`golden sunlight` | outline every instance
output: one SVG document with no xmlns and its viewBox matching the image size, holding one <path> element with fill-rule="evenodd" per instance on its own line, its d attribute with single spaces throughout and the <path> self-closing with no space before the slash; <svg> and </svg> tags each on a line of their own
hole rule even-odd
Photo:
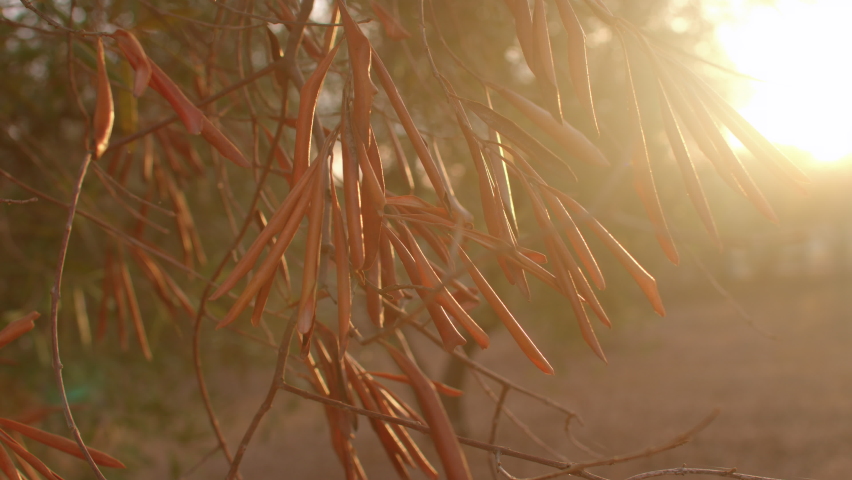
<svg viewBox="0 0 852 480">
<path fill-rule="evenodd" d="M 742 95 L 743 102 L 736 106 L 742 115 L 769 139 L 777 144 L 792 146 L 807 152 L 817 161 L 832 162 L 852 155 L 852 29 L 849 23 L 852 18 L 852 0 L 777 0 L 766 5 L 750 0 L 716 0 L 713 10 L 728 17 L 717 31 L 718 38 L 737 71 L 762 80 L 749 82 L 747 88 L 752 95 Z"/>
</svg>

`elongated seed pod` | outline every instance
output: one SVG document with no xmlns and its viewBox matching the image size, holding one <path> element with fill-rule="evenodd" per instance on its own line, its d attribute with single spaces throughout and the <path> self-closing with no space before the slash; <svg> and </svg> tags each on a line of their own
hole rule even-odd
<svg viewBox="0 0 852 480">
<path fill-rule="evenodd" d="M 141 313 L 132 280 L 126 262 L 122 259 L 120 262 L 120 269 L 121 279 L 128 302 L 131 318 L 138 342 L 142 351 L 143 355 L 148 361 L 152 361 L 152 356 L 141 315 Z"/>
<path fill-rule="evenodd" d="M 311 196 L 311 205 L 308 217 L 309 221 L 308 230 L 305 242 L 305 251 L 302 281 L 302 288 L 297 316 L 297 331 L 303 335 L 307 334 L 311 330 L 315 315 L 316 305 L 316 292 L 322 240 L 322 229 L 324 221 L 326 203 L 325 198 L 330 186 L 330 174 L 328 166 L 329 160 L 322 151 L 316 161 L 322 162 L 313 191 L 309 192 Z"/>
<path fill-rule="evenodd" d="M 256 262 L 265 247 L 275 235 L 282 231 L 290 221 L 296 210 L 297 205 L 303 204 L 305 198 L 310 196 L 304 194 L 312 184 L 315 178 L 314 174 L 319 164 L 318 162 L 309 168 L 308 172 L 296 183 L 284 201 L 270 219 L 268 224 L 258 236 L 228 276 L 210 297 L 211 301 L 217 299 L 233 288 L 239 280 L 245 276 Z"/>
<path fill-rule="evenodd" d="M 556 0 L 556 5 L 558 9 L 563 26 L 567 34 L 567 57 L 570 75 L 575 93 L 581 104 L 593 122 L 595 129 L 599 132 L 592 96 L 585 39 L 585 34 L 577 16 L 569 0 Z"/>
<path fill-rule="evenodd" d="M 40 312 L 32 311 L 23 317 L 10 323 L 0 331 L 0 349 L 34 328 L 34 321 L 40 317 Z"/>
<path fill-rule="evenodd" d="M 0 426 L 9 430 L 13 430 L 38 442 L 60 451 L 82 459 L 86 458 L 75 441 L 50 433 L 10 419 L 0 418 Z M 124 464 L 110 455 L 95 449 L 86 447 L 95 462 L 100 465 L 112 468 L 126 468 Z"/>
<path fill-rule="evenodd" d="M 47 479 L 61 480 L 63 479 L 53 472 L 42 462 L 34 455 L 29 452 L 21 445 L 10 436 L 1 430 L 0 431 L 0 442 L 5 443 L 14 453 L 28 464 L 32 466 L 36 471 Z"/>
<path fill-rule="evenodd" d="M 438 381 L 434 380 L 430 380 L 437 393 L 447 396 L 454 397 L 462 396 L 464 392 L 461 390 L 456 389 Z M 411 381 L 407 376 L 383 372 L 370 371 L 369 374 L 373 376 L 411 385 Z"/>
<path fill-rule="evenodd" d="M 361 187 L 359 177 L 359 169 L 354 148 L 348 140 L 352 137 L 347 133 L 344 122 L 344 129 L 341 137 L 343 172 L 343 181 L 346 222 L 351 264 L 356 271 L 364 268 L 364 246 L 363 227 L 361 211 Z"/>
<path fill-rule="evenodd" d="M 486 349 L 490 343 L 488 336 L 484 331 L 459 304 L 457 300 L 449 294 L 432 268 L 416 241 L 407 228 L 401 226 L 400 230 L 403 238 L 416 263 L 420 275 L 420 279 L 424 286 L 434 290 L 435 301 L 439 304 L 459 322 L 462 326 L 473 338 L 481 348 Z"/>
<path fill-rule="evenodd" d="M 528 2 L 515 0 L 505 0 L 514 18 L 516 34 L 517 38 L 527 64 L 532 72 L 536 72 L 538 68 L 536 64 L 535 45 L 535 38 L 533 30 L 533 25 L 530 13 Z"/>
<path fill-rule="evenodd" d="M 238 148 L 207 118 L 203 116 L 201 134 L 203 138 L 219 152 L 223 156 L 235 164 L 241 167 L 246 168 L 250 167 L 250 163 L 245 158 Z"/>
<path fill-rule="evenodd" d="M 153 70 L 150 62 L 141 44 L 135 36 L 130 31 L 119 29 L 111 35 L 116 42 L 135 72 L 133 91 L 134 97 L 140 97 L 148 86 L 152 76 Z"/>
<path fill-rule="evenodd" d="M 99 36 L 96 43 L 97 49 L 96 57 L 97 63 L 97 96 L 93 122 L 93 128 L 95 151 L 95 159 L 99 158 L 107 148 L 112 130 L 114 121 L 114 109 L 113 98 L 108 74 L 106 69 L 103 42 Z"/>
<path fill-rule="evenodd" d="M 385 116 L 385 122 L 394 151 L 394 158 L 398 169 L 401 175 L 408 186 L 409 192 L 413 193 L 415 188 L 414 180 L 412 172 L 399 139 L 389 117 Z"/>
<path fill-rule="evenodd" d="M 545 110 L 533 102 L 510 89 L 493 83 L 488 83 L 489 87 L 496 91 L 507 101 L 529 119 L 546 134 L 554 140 L 570 155 L 586 163 L 601 166 L 608 166 L 609 163 L 604 155 L 583 133 L 564 121 L 558 122 Z"/>
<path fill-rule="evenodd" d="M 342 0 L 337 1 L 348 46 L 354 88 L 353 109 L 353 127 L 356 138 L 365 144 L 369 143 L 370 114 L 374 97 L 378 90 L 370 78 L 372 51 L 371 44 L 358 25 L 352 18 L 346 6 Z"/>
<path fill-rule="evenodd" d="M 597 287 L 602 290 L 606 288 L 605 281 L 597 263 L 586 242 L 572 218 L 565 208 L 556 196 L 547 190 L 543 190 L 541 193 L 550 208 L 554 213 L 560 226 L 563 228 L 568 238 L 590 276 Z"/>
<path fill-rule="evenodd" d="M 384 28 L 385 32 L 390 39 L 397 41 L 404 40 L 411 37 L 411 34 L 402 25 L 399 19 L 394 16 L 389 12 L 380 4 L 374 0 L 370 0 L 370 4 L 372 9 L 378 19 Z"/>
<path fill-rule="evenodd" d="M 539 87 L 543 94 L 547 107 L 554 119 L 558 122 L 562 122 L 562 112 L 560 95 L 556 81 L 556 76 L 547 22 L 545 0 L 535 0 L 533 10 L 532 24 L 533 28 L 533 46 L 537 71 L 534 70 Z"/>
<path fill-rule="evenodd" d="M 631 68 L 629 54 L 626 54 L 628 106 L 634 137 L 634 144 L 631 159 L 634 175 L 634 186 L 652 225 L 658 242 L 669 260 L 676 266 L 679 262 L 679 257 L 672 237 L 669 231 L 656 189 L 646 143 L 645 133 L 636 93 L 634 79 Z M 628 52 L 626 44 L 623 49 Z"/>
<path fill-rule="evenodd" d="M 418 296 L 426 303 L 426 307 L 441 338 L 444 349 L 449 352 L 453 350 L 457 346 L 463 345 L 467 342 L 452 323 L 443 308 L 433 301 L 427 302 L 428 294 L 421 291 L 421 289 L 415 289 Z M 390 229 L 385 229 L 389 239 L 393 244 L 403 266 L 407 273 L 412 284 L 423 285 L 416 262 L 407 247 L 395 233 Z"/>
<path fill-rule="evenodd" d="M 549 375 L 553 375 L 555 371 L 511 313 L 500 298 L 463 249 L 459 249 L 458 253 L 473 281 L 495 313 L 509 332 L 524 354 L 543 372 Z"/>
<path fill-rule="evenodd" d="M 472 219 L 472 215 L 463 207 L 453 195 L 449 185 L 431 154 L 427 145 L 420 134 L 401 97 L 389 73 L 377 54 L 374 50 L 372 53 L 373 65 L 384 90 L 406 133 L 435 192 L 441 202 L 456 215 L 468 222 Z"/>
<path fill-rule="evenodd" d="M 661 316 L 665 316 L 665 310 L 655 280 L 599 222 L 581 205 L 568 195 L 551 187 L 547 188 L 559 197 L 562 202 L 577 215 L 577 218 L 588 226 L 628 272 L 646 296 L 656 312 Z"/>
<path fill-rule="evenodd" d="M 511 120 L 488 107 L 480 103 L 465 99 L 461 99 L 462 103 L 492 128 L 503 134 L 513 142 L 528 155 L 554 169 L 560 163 L 566 168 L 572 179 L 576 180 L 576 176 L 565 160 L 555 154 Z"/>
<path fill-rule="evenodd" d="M 256 271 L 254 275 L 227 314 L 217 325 L 217 329 L 226 326 L 234 321 L 240 313 L 244 310 L 266 282 L 274 273 L 278 264 L 278 260 L 284 253 L 289 246 L 305 214 L 311 195 L 300 195 L 297 203 L 288 218 L 275 244 L 271 249 L 267 257 Z"/>
<path fill-rule="evenodd" d="M 696 171 L 682 136 L 667 96 L 662 84 L 658 82 L 658 91 L 660 107 L 664 126 L 672 151 L 681 172 L 688 195 L 705 228 L 715 243 L 721 248 L 721 242 L 705 195 Z"/>
<path fill-rule="evenodd" d="M 701 96 L 702 100 L 731 131 L 758 159 L 762 161 L 781 178 L 787 178 L 795 182 L 806 183 L 810 182 L 806 174 L 761 134 L 704 81 L 684 67 L 678 65 L 681 72 L 690 79 L 694 86 L 693 91 Z"/>
<path fill-rule="evenodd" d="M 335 256 L 337 288 L 338 330 L 339 354 L 341 361 L 348 344 L 351 319 L 351 280 L 349 268 L 349 255 L 347 249 L 346 229 L 335 189 L 332 186 L 332 203 L 333 241 L 335 249 Z"/>
<path fill-rule="evenodd" d="M 332 62 L 339 48 L 339 43 L 325 57 L 317 66 L 311 75 L 305 82 L 301 89 L 293 157 L 293 180 L 297 182 L 308 168 L 311 145 L 311 139 L 317 103 L 320 91 Z"/>
<path fill-rule="evenodd" d="M 11 458 L 6 451 L 0 442 L 0 472 L 4 473 L 9 480 L 21 480 L 22 478 L 19 474 Z"/>
<path fill-rule="evenodd" d="M 386 344 L 386 348 L 393 359 L 404 373 L 411 380 L 413 389 L 430 430 L 430 434 L 442 463 L 445 475 L 450 480 L 466 480 L 471 478 L 467 462 L 445 410 L 432 385 L 416 364 L 395 348 Z"/>
<path fill-rule="evenodd" d="M 201 133 L 204 126 L 205 117 L 201 110 L 191 102 L 169 76 L 164 73 L 156 63 L 149 59 L 152 70 L 152 74 L 150 82 L 150 86 L 168 101 L 179 117 L 189 133 L 195 135 Z"/>
<path fill-rule="evenodd" d="M 257 327 L 260 323 L 267 301 L 275 280 L 275 275 L 272 275 L 260 289 L 255 300 L 255 304 L 252 311 L 251 322 L 253 326 Z"/>
</svg>

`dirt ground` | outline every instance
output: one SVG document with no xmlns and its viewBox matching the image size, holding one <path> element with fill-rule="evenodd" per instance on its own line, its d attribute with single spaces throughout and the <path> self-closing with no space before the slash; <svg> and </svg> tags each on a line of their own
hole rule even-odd
<svg viewBox="0 0 852 480">
<path fill-rule="evenodd" d="M 722 414 L 689 444 L 668 452 L 627 464 L 590 470 L 613 480 L 644 471 L 688 465 L 694 467 L 736 467 L 739 472 L 788 479 L 844 480 L 852 477 L 852 338 L 852 283 L 824 280 L 804 288 L 792 286 L 730 288 L 753 318 L 750 324 L 727 302 L 712 291 L 699 300 L 667 300 L 669 315 L 662 320 L 643 308 L 615 319 L 615 329 L 600 334 L 610 365 L 601 364 L 584 345 L 539 331 L 532 334 L 558 371 L 556 378 L 543 376 L 527 364 L 505 333 L 493 334 L 493 346 L 476 358 L 484 364 L 580 413 L 585 425 L 572 427 L 576 437 L 603 457 L 629 453 L 663 443 L 693 426 L 718 406 Z M 341 478 L 342 470 L 332 452 L 322 412 L 318 406 L 282 393 L 246 455 L 242 470 L 246 479 L 285 478 Z M 595 458 L 573 446 L 563 430 L 564 416 L 513 391 L 506 404 L 553 448 L 574 462 Z M 231 396 L 250 400 L 227 402 L 229 392 L 218 392 L 221 417 L 233 449 L 263 395 L 268 381 L 267 375 L 242 380 Z M 370 479 L 396 478 L 367 423 L 362 421 L 356 445 Z M 487 440 L 494 405 L 473 382 L 465 399 L 470 437 Z M 501 422 L 497 443 L 529 453 L 554 458 L 504 418 Z M 186 478 L 193 479 L 222 478 L 225 466 L 217 454 Z M 475 478 L 489 478 L 490 460 L 481 450 L 465 449 Z M 512 475 L 522 478 L 552 471 L 545 468 L 504 458 L 504 465 Z M 434 459 L 426 438 L 415 432 L 413 436 Z M 146 472 L 147 479 L 166 464 Z M 413 478 L 426 478 L 414 471 Z"/>
</svg>

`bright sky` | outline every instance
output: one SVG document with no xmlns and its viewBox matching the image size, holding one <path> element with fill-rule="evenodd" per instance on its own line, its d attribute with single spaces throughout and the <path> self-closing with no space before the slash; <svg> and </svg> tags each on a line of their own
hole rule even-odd
<svg viewBox="0 0 852 480">
<path fill-rule="evenodd" d="M 831 162 L 852 155 L 852 23 L 852 0 L 776 0 L 774 6 L 753 5 L 754 0 L 716 0 L 720 5 L 713 7 L 714 13 L 730 13 L 735 18 L 719 27 L 719 39 L 738 71 L 765 81 L 749 83 L 754 95 L 742 105 L 735 105 L 743 116 L 770 140 L 780 145 L 791 145 L 808 152 L 818 161 Z"/>
</svg>

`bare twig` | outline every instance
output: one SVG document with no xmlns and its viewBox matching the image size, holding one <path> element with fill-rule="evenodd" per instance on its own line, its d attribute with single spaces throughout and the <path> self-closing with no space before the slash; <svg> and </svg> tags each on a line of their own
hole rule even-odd
<svg viewBox="0 0 852 480">
<path fill-rule="evenodd" d="M 240 464 L 250 441 L 265 414 L 269 411 L 276 395 L 279 390 L 279 385 L 283 380 L 287 362 L 291 340 L 294 332 L 296 323 L 294 319 L 290 319 L 284 334 L 278 347 L 278 354 L 276 366 L 270 387 L 265 398 L 255 414 L 238 447 L 226 478 L 228 480 L 232 480 L 237 473 Z"/>
<path fill-rule="evenodd" d="M 589 468 L 600 466 L 607 466 L 631 461 L 652 456 L 662 452 L 676 448 L 690 441 L 694 436 L 705 428 L 719 415 L 719 409 L 714 409 L 708 416 L 691 429 L 678 435 L 666 443 L 656 446 L 650 447 L 634 453 L 630 454 L 615 456 L 609 458 L 588 462 L 576 463 L 561 471 L 530 478 L 525 480 L 547 480 L 565 475 L 570 475 Z"/>
<path fill-rule="evenodd" d="M 64 231 L 62 236 L 53 285 L 51 292 L 51 310 L 50 314 L 51 338 L 54 374 L 67 424 L 75 441 L 98 479 L 106 480 L 86 447 L 72 414 L 64 384 L 62 373 L 63 366 L 60 359 L 58 321 L 58 315 L 62 277 L 71 233 L 82 186 L 90 163 L 92 159 L 91 153 L 87 153 L 80 166 L 76 181 L 73 188 L 71 201 L 68 207 L 68 213 Z"/>
<path fill-rule="evenodd" d="M 431 432 L 430 428 L 415 421 L 387 415 L 364 409 L 303 390 L 283 382 L 279 387 L 304 398 L 338 408 L 351 411 L 361 415 L 396 424 L 427 434 Z M 478 449 L 501 454 L 556 468 L 569 468 L 570 464 L 532 455 L 497 445 L 490 444 L 465 437 L 458 436 L 459 442 Z"/>
<path fill-rule="evenodd" d="M 643 480 L 649 478 L 664 476 L 706 475 L 710 475 L 714 476 L 732 478 L 740 480 L 779 480 L 779 479 L 761 476 L 736 473 L 736 468 L 726 469 L 696 468 L 689 468 L 683 465 L 683 467 L 660 470 L 652 471 L 639 474 L 630 477 L 624 480 Z"/>
<path fill-rule="evenodd" d="M 15 204 L 20 205 L 34 202 L 38 201 L 38 197 L 31 197 L 33 198 L 25 199 L 21 200 L 13 199 L 0 198 L 0 203 L 9 204 Z"/>
</svg>

